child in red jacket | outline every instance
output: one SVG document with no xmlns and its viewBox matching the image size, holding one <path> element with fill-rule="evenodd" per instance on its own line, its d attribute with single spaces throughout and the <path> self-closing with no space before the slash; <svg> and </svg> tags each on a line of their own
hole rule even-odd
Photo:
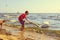
<svg viewBox="0 0 60 40">
<path fill-rule="evenodd" d="M 22 13 L 18 18 L 18 19 L 21 24 L 21 31 L 25 30 L 24 29 L 25 24 L 25 20 L 23 19 L 26 19 L 30 24 L 31 22 L 27 19 L 27 15 L 30 13 L 27 11 L 24 12 L 26 13 Z"/>
</svg>

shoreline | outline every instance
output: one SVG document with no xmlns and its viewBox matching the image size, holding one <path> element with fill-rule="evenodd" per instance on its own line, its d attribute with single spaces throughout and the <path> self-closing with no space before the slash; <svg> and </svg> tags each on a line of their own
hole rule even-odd
<svg viewBox="0 0 60 40">
<path fill-rule="evenodd" d="M 52 39 L 50 40 L 55 39 L 53 40 L 58 40 L 59 39 L 60 40 L 60 35 L 59 37 L 60 33 L 60 30 L 53 30 L 43 29 L 45 28 L 41 29 L 43 28 L 33 27 L 25 27 L 25 29 L 26 29 L 24 33 L 24 37 L 26 37 L 25 40 L 27 37 L 27 40 L 32 39 L 30 40 L 49 40 L 50 37 Z M 8 24 L 4 24 L 3 27 L 4 30 L 2 30 L 0 32 L 1 32 L 2 31 L 3 31 L 2 34 L 0 33 L 0 37 L 1 38 L 5 40 L 21 40 L 21 36 L 20 38 L 21 34 L 21 31 L 19 31 L 20 25 Z M 8 34 L 11 33 L 11 35 Z M 5 33 L 8 32 L 7 34 Z M 37 35 L 38 35 L 38 36 L 37 37 Z M 30 37 L 30 38 L 29 39 L 29 37 Z M 44 38 L 45 39 L 43 39 L 43 38 Z"/>
<path fill-rule="evenodd" d="M 38 27 L 25 27 L 26 30 L 30 30 L 31 29 L 31 31 L 34 31 L 38 33 L 41 33 L 42 30 L 46 34 L 46 33 L 49 33 L 50 34 L 60 35 L 60 30 L 50 30 L 45 28 L 38 28 Z M 15 29 L 18 30 L 20 28 L 21 28 L 20 25 L 11 25 L 7 27 L 10 27 Z M 7 26 L 7 25 L 6 25 Z M 60 37 L 60 36 L 59 37 Z"/>
</svg>

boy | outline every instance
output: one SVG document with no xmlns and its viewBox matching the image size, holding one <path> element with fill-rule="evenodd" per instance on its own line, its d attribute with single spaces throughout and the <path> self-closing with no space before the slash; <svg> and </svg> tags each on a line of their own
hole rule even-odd
<svg viewBox="0 0 60 40">
<path fill-rule="evenodd" d="M 22 14 L 18 17 L 18 19 L 21 24 L 21 31 L 23 31 L 25 26 L 25 20 L 23 19 L 26 19 L 30 24 L 31 22 L 27 19 L 27 15 L 30 13 L 28 11 L 24 11 L 26 12 Z"/>
</svg>

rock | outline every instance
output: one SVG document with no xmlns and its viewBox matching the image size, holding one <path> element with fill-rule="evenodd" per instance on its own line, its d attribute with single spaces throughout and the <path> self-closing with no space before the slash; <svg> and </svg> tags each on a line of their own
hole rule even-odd
<svg viewBox="0 0 60 40">
<path fill-rule="evenodd" d="M 49 26 L 50 25 L 44 24 L 40 27 L 43 28 L 48 28 Z"/>
</svg>

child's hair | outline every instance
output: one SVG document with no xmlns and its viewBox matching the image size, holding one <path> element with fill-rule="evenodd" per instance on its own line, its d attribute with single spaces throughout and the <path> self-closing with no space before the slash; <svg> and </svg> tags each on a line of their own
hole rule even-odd
<svg viewBox="0 0 60 40">
<path fill-rule="evenodd" d="M 28 11 L 25 11 L 25 13 L 28 13 Z"/>
</svg>

